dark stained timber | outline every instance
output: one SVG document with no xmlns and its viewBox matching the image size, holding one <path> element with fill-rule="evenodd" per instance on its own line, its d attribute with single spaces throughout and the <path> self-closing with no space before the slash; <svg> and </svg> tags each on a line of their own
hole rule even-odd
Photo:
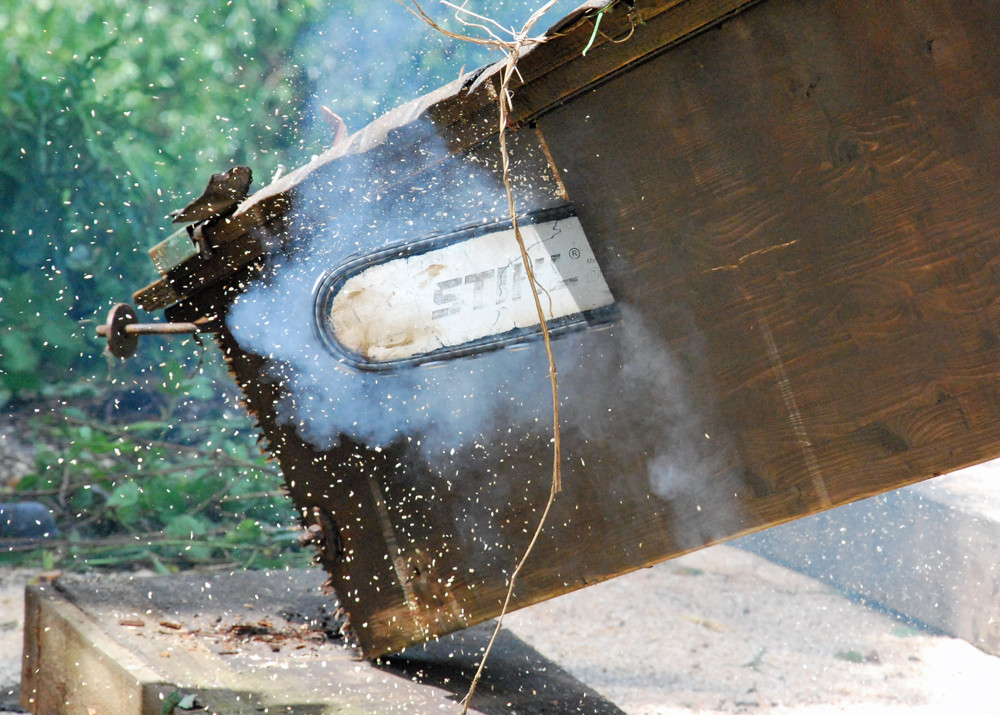
<svg viewBox="0 0 1000 715">
<path fill-rule="evenodd" d="M 585 23 L 525 57 L 525 84 L 513 97 L 520 122 L 512 131 L 519 208 L 526 213 L 571 205 L 616 303 L 616 321 L 556 340 L 563 414 L 564 489 L 514 595 L 517 608 L 713 543 L 1000 456 L 1000 6 L 993 0 L 882 0 L 642 3 L 636 7 L 647 19 L 626 43 L 603 42 L 583 57 L 573 50 L 592 27 Z M 281 282 L 267 256 L 306 254 L 335 226 L 343 231 L 364 192 L 390 204 L 379 227 L 403 243 L 423 237 L 407 234 L 406 207 L 418 191 L 463 213 L 452 183 L 434 181 L 474 165 L 489 207 L 500 195 L 491 79 L 473 88 L 458 83 L 386 117 L 339 148 L 251 197 L 228 223 L 206 232 L 221 256 L 180 265 L 144 293 L 174 319 L 215 318 L 220 343 L 306 523 L 314 526 L 322 559 L 366 655 L 379 655 L 497 615 L 511 571 L 525 548 L 548 493 L 551 436 L 545 359 L 537 344 L 399 371 L 391 390 L 463 396 L 451 405 L 465 417 L 402 421 L 385 436 L 340 425 L 319 440 L 302 415 L 325 419 L 331 411 L 282 413 L 303 394 L 280 350 L 248 347 L 244 331 L 222 323 L 236 297 Z M 363 420 L 401 408 L 373 386 Z M 346 369 L 329 377 L 346 396 L 363 378 Z M 615 29 L 628 31 L 627 14 L 616 10 Z"/>
</svg>

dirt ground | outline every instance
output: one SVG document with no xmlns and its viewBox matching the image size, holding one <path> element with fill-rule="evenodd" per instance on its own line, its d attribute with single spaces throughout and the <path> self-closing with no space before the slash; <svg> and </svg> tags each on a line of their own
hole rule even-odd
<svg viewBox="0 0 1000 715">
<path fill-rule="evenodd" d="M 1000 661 L 957 639 L 921 631 L 845 598 L 830 587 L 731 546 L 718 546 L 511 614 L 506 623 L 511 632 L 632 715 L 748 713 L 825 715 L 829 713 L 1000 713 L 995 684 L 1000 681 Z M 0 570 L 0 713 L 22 712 L 17 704 L 23 619 L 23 587 L 36 575 L 28 570 Z"/>
</svg>

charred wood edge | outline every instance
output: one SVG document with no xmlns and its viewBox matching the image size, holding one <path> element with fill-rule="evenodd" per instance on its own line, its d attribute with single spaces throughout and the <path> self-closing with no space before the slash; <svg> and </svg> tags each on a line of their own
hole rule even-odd
<svg viewBox="0 0 1000 715">
<path fill-rule="evenodd" d="M 153 283 L 133 294 L 135 302 L 146 311 L 159 310 L 190 297 L 268 254 L 270 241 L 262 241 L 258 231 L 291 210 L 296 189 L 317 171 L 338 160 L 375 151 L 383 152 L 388 160 L 400 147 L 409 152 L 415 147 L 445 141 L 448 155 L 463 152 L 497 134 L 495 108 L 502 63 L 497 63 L 472 78 L 461 78 L 386 114 L 339 145 L 253 194 L 233 215 L 205 226 L 202 232 L 213 254 L 193 256 Z M 517 93 L 512 120 L 517 125 L 529 123 L 574 97 L 617 75 L 630 66 L 652 58 L 762 0 L 655 0 L 647 3 L 637 2 L 631 13 L 625 4 L 603 17 L 600 33 L 585 58 L 581 53 L 593 34 L 593 24 L 587 17 L 597 6 L 585 5 L 556 24 L 550 31 L 554 38 L 525 52 L 518 63 L 519 75 L 511 87 Z M 635 24 L 639 23 L 628 42 L 617 43 L 612 40 L 627 35 Z M 447 156 L 437 156 L 433 161 L 442 161 Z"/>
<path fill-rule="evenodd" d="M 349 616 L 354 604 L 350 588 L 344 587 L 347 572 L 345 538 L 341 532 L 342 524 L 350 522 L 358 517 L 347 504 L 345 514 L 334 515 L 322 497 L 302 494 L 309 481 L 305 473 L 317 460 L 316 454 L 304 448 L 291 425 L 278 425 L 273 416 L 273 407 L 283 390 L 280 383 L 260 379 L 268 359 L 242 350 L 224 322 L 222 313 L 247 284 L 258 279 L 257 265 L 248 264 L 203 291 L 193 300 L 182 300 L 166 309 L 167 319 L 185 321 L 210 312 L 215 322 L 214 337 L 229 371 L 242 393 L 242 403 L 253 421 L 259 446 L 269 462 L 275 461 L 281 464 L 284 482 L 283 488 L 294 500 L 300 525 L 304 528 L 303 541 L 312 541 L 317 548 L 316 558 L 328 576 L 323 588 L 332 589 L 341 586 L 338 596 L 341 606 Z M 374 558 L 391 557 L 386 547 L 379 550 L 370 544 Z"/>
</svg>

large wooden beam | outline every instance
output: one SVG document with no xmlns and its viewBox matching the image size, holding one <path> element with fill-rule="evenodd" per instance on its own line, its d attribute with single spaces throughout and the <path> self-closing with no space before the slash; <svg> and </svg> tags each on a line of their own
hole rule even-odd
<svg viewBox="0 0 1000 715">
<path fill-rule="evenodd" d="M 572 51 L 593 29 L 586 21 L 525 57 L 526 83 L 514 94 L 520 126 L 513 134 L 521 208 L 573 205 L 621 313 L 611 328 L 564 337 L 555 345 L 563 397 L 564 487 L 514 598 L 517 608 L 729 537 L 773 525 L 1000 455 L 1000 203 L 1000 6 L 991 0 L 946 1 L 774 0 L 758 3 L 690 1 L 635 4 L 646 20 L 625 43 L 604 42 L 584 58 Z M 387 443 L 345 423 L 319 447 L 309 426 L 276 407 L 296 401 L 294 368 L 275 350 L 246 347 L 220 322 L 220 342 L 298 505 L 321 532 L 323 562 L 368 656 L 384 653 L 495 615 L 549 490 L 545 357 L 536 345 L 517 353 L 503 351 L 385 378 L 416 405 L 464 384 L 469 388 L 432 423 L 417 415 Z M 254 197 L 234 218 L 265 226 L 291 256 L 354 210 L 359 195 L 384 201 L 398 214 L 375 227 L 412 240 L 397 210 L 417 189 L 457 207 L 454 186 L 427 181 L 458 166 L 478 166 L 487 208 L 502 195 L 495 160 L 494 76 L 476 85 L 459 83 L 401 109 Z M 258 265 L 270 243 L 245 227 L 217 242 L 243 241 L 251 252 L 222 270 L 182 267 L 164 279 L 183 300 L 170 310 L 176 318 L 226 314 L 235 296 L 276 279 Z M 469 416 L 438 452 L 429 448 L 454 408 Z M 373 387 L 372 376 L 355 372 L 343 385 Z M 363 414 L 402 408 L 375 398 Z M 456 223 L 476 218 L 474 205 L 456 213 Z M 629 20 L 623 11 L 611 27 L 627 32 Z M 479 399 L 488 415 L 471 411 Z"/>
</svg>

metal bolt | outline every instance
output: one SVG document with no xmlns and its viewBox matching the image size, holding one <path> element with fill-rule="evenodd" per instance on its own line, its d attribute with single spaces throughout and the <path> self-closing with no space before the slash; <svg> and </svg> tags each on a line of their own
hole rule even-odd
<svg viewBox="0 0 1000 715">
<path fill-rule="evenodd" d="M 127 303 L 115 304 L 109 313 L 106 323 L 97 327 L 97 335 L 107 338 L 109 352 L 116 357 L 124 359 L 135 355 L 139 336 L 159 334 L 167 335 L 188 334 L 196 334 L 202 330 L 197 324 L 188 322 L 139 323 L 134 309 Z"/>
</svg>

